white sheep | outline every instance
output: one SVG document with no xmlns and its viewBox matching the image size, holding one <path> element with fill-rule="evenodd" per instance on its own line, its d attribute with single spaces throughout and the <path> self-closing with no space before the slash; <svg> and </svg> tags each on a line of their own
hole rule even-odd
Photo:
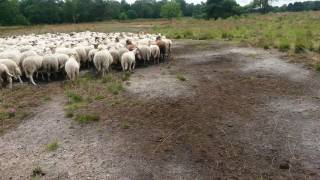
<svg viewBox="0 0 320 180">
<path fill-rule="evenodd" d="M 146 62 L 149 61 L 150 61 L 151 55 L 151 50 L 149 46 L 143 45 L 142 46 L 138 46 L 136 54 L 137 60 L 139 60 L 144 62 L 144 65 L 146 65 Z"/>
<path fill-rule="evenodd" d="M 15 61 L 15 62 L 18 66 L 20 63 L 21 53 L 17 50 L 7 50 L 9 51 L 5 51 L 1 53 L 0 54 L 0 58 L 3 59 L 10 59 L 14 61 Z"/>
<path fill-rule="evenodd" d="M 130 72 L 135 69 L 136 62 L 135 59 L 135 54 L 137 50 L 133 50 L 133 51 L 126 52 L 122 55 L 121 60 L 121 64 L 123 72 L 124 71 L 130 71 Z"/>
<path fill-rule="evenodd" d="M 160 50 L 159 46 L 155 45 L 150 45 L 151 55 L 151 59 L 153 59 L 155 65 L 157 60 L 158 64 L 159 64 L 160 60 Z"/>
<path fill-rule="evenodd" d="M 6 65 L 9 70 L 10 74 L 12 74 L 16 80 L 17 78 L 21 84 L 22 83 L 23 83 L 21 79 L 21 75 L 22 75 L 21 71 L 19 67 L 13 60 L 9 59 L 0 59 L 0 63 Z"/>
<path fill-rule="evenodd" d="M 104 77 L 106 72 L 109 72 L 110 65 L 112 64 L 113 60 L 112 56 L 108 50 L 104 50 L 101 48 L 99 48 L 98 52 L 95 53 L 94 60 L 94 64 L 98 72 L 98 74 L 102 74 L 102 77 Z"/>
<path fill-rule="evenodd" d="M 26 76 L 30 81 L 33 85 L 37 85 L 34 81 L 33 77 L 34 73 L 39 71 L 41 69 L 42 65 L 43 57 L 38 55 L 34 55 L 36 56 L 30 56 L 24 59 L 24 61 L 22 63 L 22 68 L 25 73 Z"/>
<path fill-rule="evenodd" d="M 69 80 L 74 81 L 76 81 L 79 75 L 80 66 L 78 62 L 76 60 L 75 55 L 71 55 L 67 62 L 66 62 L 65 66 L 65 70 L 69 79 Z"/>
<path fill-rule="evenodd" d="M 1 88 L 6 84 L 4 84 L 6 80 L 9 85 L 9 88 L 12 89 L 12 79 L 13 75 L 9 73 L 9 70 L 6 65 L 0 63 L 0 88 Z"/>
<path fill-rule="evenodd" d="M 47 74 L 48 81 L 50 81 L 50 77 L 52 73 L 56 75 L 57 71 L 58 73 L 59 68 L 59 64 L 58 59 L 55 55 L 51 54 L 47 54 L 43 56 L 42 65 L 42 72 L 43 72 Z"/>
</svg>

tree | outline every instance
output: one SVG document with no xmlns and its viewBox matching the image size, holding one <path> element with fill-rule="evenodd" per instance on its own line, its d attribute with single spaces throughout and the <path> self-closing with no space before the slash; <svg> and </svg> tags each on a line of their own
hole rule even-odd
<svg viewBox="0 0 320 180">
<path fill-rule="evenodd" d="M 207 0 L 206 6 L 206 10 L 208 18 L 215 18 L 213 19 L 222 18 L 226 18 L 235 15 L 239 15 L 241 11 L 240 10 L 240 6 L 233 0 Z"/>
<path fill-rule="evenodd" d="M 182 14 L 180 6 L 180 4 L 172 0 L 173 1 L 170 1 L 165 4 L 161 7 L 161 17 L 171 19 L 175 17 L 180 17 Z"/>
<path fill-rule="evenodd" d="M 266 13 L 270 11 L 271 10 L 271 6 L 270 3 L 275 0 L 253 0 L 253 3 L 254 7 L 259 8 L 262 13 Z"/>
<path fill-rule="evenodd" d="M 137 18 L 137 14 L 135 10 L 130 9 L 130 10 L 127 11 L 127 15 L 129 19 L 136 19 Z"/>
<path fill-rule="evenodd" d="M 28 22 L 25 18 L 21 13 L 19 9 L 19 2 L 16 0 L 4 0 L 0 1 L 0 25 L 7 25 L 24 24 L 28 24 Z"/>
</svg>

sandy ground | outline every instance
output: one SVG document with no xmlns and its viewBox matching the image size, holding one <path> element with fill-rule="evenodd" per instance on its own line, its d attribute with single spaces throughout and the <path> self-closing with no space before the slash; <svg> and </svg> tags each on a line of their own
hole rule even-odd
<svg viewBox="0 0 320 180">
<path fill-rule="evenodd" d="M 126 86 L 124 95 L 130 103 L 104 109 L 105 117 L 100 122 L 82 125 L 64 117 L 64 107 L 66 99 L 63 95 L 54 97 L 52 101 L 37 109 L 34 117 L 25 120 L 18 126 L 0 137 L 0 179 L 29 179 L 33 169 L 39 166 L 45 174 L 41 179 L 185 179 L 320 179 L 320 121 L 320 78 L 318 74 L 298 64 L 289 63 L 280 53 L 245 47 L 240 47 L 224 43 L 200 41 L 175 41 L 173 50 L 172 61 L 168 63 L 137 69 Z M 58 150 L 53 152 L 47 152 L 46 145 L 56 140 L 60 143 Z M 180 81 L 176 76 L 183 76 L 187 81 Z"/>
</svg>

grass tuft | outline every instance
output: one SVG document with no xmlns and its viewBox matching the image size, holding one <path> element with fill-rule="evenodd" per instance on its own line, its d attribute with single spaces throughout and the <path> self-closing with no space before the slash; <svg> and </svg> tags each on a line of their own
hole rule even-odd
<svg viewBox="0 0 320 180">
<path fill-rule="evenodd" d="M 34 168 L 32 172 L 31 177 L 35 177 L 44 176 L 45 174 L 41 168 L 42 167 L 37 166 L 39 167 Z"/>
<path fill-rule="evenodd" d="M 95 122 L 100 120 L 100 116 L 95 114 L 86 114 L 84 115 L 80 115 L 76 116 L 76 121 L 78 121 L 80 123 L 84 123 Z"/>
<path fill-rule="evenodd" d="M 55 141 L 47 145 L 47 149 L 49 152 L 56 151 L 59 147 L 58 141 L 56 139 Z"/>
<path fill-rule="evenodd" d="M 181 81 L 186 81 L 187 80 L 184 76 L 179 74 L 179 75 L 176 76 L 177 79 Z"/>
<path fill-rule="evenodd" d="M 121 82 L 115 81 L 116 82 L 112 82 L 108 84 L 107 88 L 109 92 L 115 95 L 117 95 L 122 91 L 124 90 L 123 86 Z"/>
</svg>

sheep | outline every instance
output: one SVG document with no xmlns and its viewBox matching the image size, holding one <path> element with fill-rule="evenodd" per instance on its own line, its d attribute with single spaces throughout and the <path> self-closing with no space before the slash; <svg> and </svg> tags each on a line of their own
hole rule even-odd
<svg viewBox="0 0 320 180">
<path fill-rule="evenodd" d="M 10 74 L 9 70 L 6 65 L 0 63 L 0 86 L 1 88 L 5 86 L 5 82 L 6 80 L 9 85 L 9 88 L 12 89 L 12 79 L 13 75 L 11 74 Z"/>
<path fill-rule="evenodd" d="M 120 56 L 119 51 L 113 48 L 112 47 L 109 51 L 113 58 L 113 64 L 117 65 L 118 64 L 120 63 Z"/>
<path fill-rule="evenodd" d="M 9 59 L 13 60 L 18 66 L 20 63 L 21 53 L 17 50 L 8 50 L 10 51 L 5 51 L 1 53 L 0 54 L 0 58 L 3 59 Z"/>
<path fill-rule="evenodd" d="M 159 46 L 155 45 L 150 45 L 151 53 L 151 57 L 153 60 L 155 65 L 157 60 L 158 64 L 159 64 L 160 58 L 160 50 Z"/>
<path fill-rule="evenodd" d="M 19 67 L 13 60 L 9 59 L 0 59 L 0 63 L 6 65 L 9 70 L 10 74 L 12 74 L 16 80 L 17 78 L 21 84 L 23 83 L 21 79 L 21 75 L 22 75 L 21 71 Z"/>
<path fill-rule="evenodd" d="M 27 51 L 26 51 L 21 54 L 20 60 L 18 65 L 21 67 L 22 67 L 23 62 L 27 57 L 32 56 L 36 56 L 37 54 L 35 51 L 31 50 Z"/>
<path fill-rule="evenodd" d="M 167 46 L 165 42 L 160 39 L 161 40 L 157 39 L 156 43 L 160 50 L 160 58 L 161 60 L 165 60 L 166 55 L 167 51 Z"/>
<path fill-rule="evenodd" d="M 56 76 L 57 71 L 58 73 L 59 68 L 59 64 L 58 59 L 55 55 L 51 54 L 47 54 L 43 56 L 42 65 L 42 71 L 46 73 L 47 73 L 48 82 L 49 80 L 50 82 L 50 77 L 53 72 Z"/>
<path fill-rule="evenodd" d="M 74 81 L 76 81 L 78 79 L 80 67 L 79 63 L 76 60 L 75 55 L 71 55 L 67 62 L 66 62 L 65 66 L 65 70 L 69 79 L 69 80 Z"/>
<path fill-rule="evenodd" d="M 42 66 L 43 57 L 38 55 L 34 55 L 36 56 L 30 56 L 26 58 L 25 59 L 22 63 L 23 70 L 26 76 L 30 81 L 33 85 L 37 85 L 34 81 L 33 77 L 34 73 L 40 70 Z"/>
<path fill-rule="evenodd" d="M 109 72 L 110 65 L 112 64 L 113 60 L 112 56 L 108 50 L 104 50 L 100 47 L 98 51 L 95 55 L 94 58 L 94 64 L 98 72 L 98 74 L 102 74 L 102 78 L 103 76 L 104 78 L 106 71 Z"/>
<path fill-rule="evenodd" d="M 86 65 L 88 60 L 87 52 L 85 48 L 83 47 L 76 47 L 74 48 L 77 53 L 80 60 L 80 62 L 81 64 Z"/>
<path fill-rule="evenodd" d="M 80 64 L 80 58 L 76 50 L 75 49 L 67 48 L 58 48 L 56 49 L 56 53 L 58 53 L 65 54 L 69 56 L 74 55 L 78 63 Z"/>
<path fill-rule="evenodd" d="M 129 51 L 124 53 L 121 58 L 121 63 L 122 69 L 123 71 L 127 71 L 127 70 L 131 72 L 131 71 L 135 69 L 136 62 L 135 59 L 135 54 L 137 50 L 132 50 L 134 51 Z"/>
<path fill-rule="evenodd" d="M 146 62 L 150 60 L 151 55 L 151 51 L 149 47 L 150 46 L 143 45 L 142 46 L 138 46 L 137 51 L 136 49 L 136 54 L 137 60 L 141 60 L 141 61 L 143 60 L 145 66 L 146 64 Z"/>
<path fill-rule="evenodd" d="M 90 50 L 88 55 L 89 59 L 90 64 L 92 61 L 93 63 L 93 61 L 95 54 L 98 50 L 97 49 L 93 49 L 91 50 Z"/>
</svg>

